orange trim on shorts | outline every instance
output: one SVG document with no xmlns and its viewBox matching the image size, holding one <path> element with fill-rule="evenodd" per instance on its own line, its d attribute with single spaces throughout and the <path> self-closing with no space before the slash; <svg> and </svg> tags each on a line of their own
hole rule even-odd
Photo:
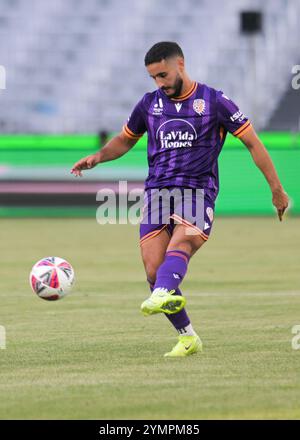
<svg viewBox="0 0 300 440">
<path fill-rule="evenodd" d="M 170 217 L 172 218 L 185 226 L 191 227 L 192 228 L 196 231 L 197 231 L 199 235 L 203 238 L 203 240 L 207 241 L 209 237 L 208 235 L 207 235 L 201 230 L 196 226 L 192 224 L 186 220 L 182 218 L 176 214 L 174 214 Z"/>
<path fill-rule="evenodd" d="M 164 225 L 161 229 L 153 231 L 149 233 L 142 237 L 142 239 L 140 239 L 140 245 L 145 243 L 147 241 L 156 236 L 163 230 L 168 226 L 166 225 Z"/>
</svg>

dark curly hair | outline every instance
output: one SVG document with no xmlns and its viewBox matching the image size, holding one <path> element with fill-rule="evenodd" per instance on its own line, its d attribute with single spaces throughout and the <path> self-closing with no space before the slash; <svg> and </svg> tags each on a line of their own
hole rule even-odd
<svg viewBox="0 0 300 440">
<path fill-rule="evenodd" d="M 152 46 L 146 54 L 144 59 L 145 65 L 146 66 L 153 63 L 159 62 L 165 59 L 175 56 L 179 56 L 183 58 L 184 58 L 184 56 L 182 50 L 179 45 L 175 42 L 159 42 Z"/>
</svg>

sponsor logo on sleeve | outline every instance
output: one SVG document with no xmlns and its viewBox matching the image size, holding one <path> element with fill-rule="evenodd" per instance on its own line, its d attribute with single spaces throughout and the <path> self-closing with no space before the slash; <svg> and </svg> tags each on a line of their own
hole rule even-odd
<svg viewBox="0 0 300 440">
<path fill-rule="evenodd" d="M 230 118 L 231 121 L 234 122 L 238 120 L 238 122 L 241 122 L 246 118 L 244 114 L 239 110 L 240 111 L 235 112 Z"/>
</svg>

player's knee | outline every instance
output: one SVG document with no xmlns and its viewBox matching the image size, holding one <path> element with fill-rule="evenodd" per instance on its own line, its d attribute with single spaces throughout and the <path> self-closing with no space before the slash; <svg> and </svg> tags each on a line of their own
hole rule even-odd
<svg viewBox="0 0 300 440">
<path fill-rule="evenodd" d="M 158 269 L 157 265 L 156 265 L 151 262 L 147 263 L 146 264 L 145 266 L 147 278 L 153 285 L 155 283 L 157 270 Z"/>
<path fill-rule="evenodd" d="M 182 243 L 186 250 L 186 252 L 192 255 L 202 246 L 205 242 L 201 236 L 199 235 L 193 235 L 186 237 L 186 240 Z"/>
<path fill-rule="evenodd" d="M 190 254 L 192 255 L 203 245 L 205 241 L 200 237 L 196 237 L 198 238 L 190 242 L 191 249 L 190 250 Z"/>
</svg>

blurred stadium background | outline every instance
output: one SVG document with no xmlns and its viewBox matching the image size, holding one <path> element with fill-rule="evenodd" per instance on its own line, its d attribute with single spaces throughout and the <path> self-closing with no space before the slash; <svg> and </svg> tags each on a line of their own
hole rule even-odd
<svg viewBox="0 0 300 440">
<path fill-rule="evenodd" d="M 299 324 L 300 90 L 292 87 L 293 67 L 300 64 L 300 0 L 75 0 L 0 0 L 0 71 L 1 77 L 0 104 L 0 295 L 1 301 L 0 324 L 6 327 L 7 350 L 0 350 L 1 381 L 0 418 L 299 418 L 299 352 L 291 349 L 292 326 Z M 182 46 L 191 78 L 223 90 L 252 121 L 274 162 L 282 182 L 291 199 L 291 207 L 282 224 L 276 218 L 268 185 L 243 144 L 229 134 L 220 157 L 220 192 L 216 207 L 217 214 L 212 236 L 207 246 L 192 259 L 184 285 L 194 327 L 198 329 L 206 347 L 202 356 L 187 359 L 178 384 L 162 354 L 170 349 L 176 335 L 163 316 L 144 322 L 138 306 L 148 293 L 138 246 L 138 226 L 126 225 L 99 226 L 96 222 L 96 192 L 102 188 L 117 188 L 119 179 L 129 181 L 128 188 L 142 187 L 147 173 L 146 135 L 126 156 L 84 173 L 84 179 L 75 179 L 69 171 L 75 161 L 98 150 L 105 138 L 119 132 L 135 104 L 144 93 L 156 89 L 143 66 L 144 55 L 151 45 L 162 40 L 175 40 Z M 73 294 L 64 300 L 50 303 L 38 299 L 30 291 L 28 277 L 32 264 L 46 255 L 60 255 L 72 263 L 77 278 Z"/>
<path fill-rule="evenodd" d="M 80 158 L 97 150 L 101 144 L 101 131 L 110 135 L 119 131 L 136 103 L 144 93 L 155 88 L 143 65 L 144 54 L 156 41 L 175 40 L 182 46 L 191 77 L 222 90 L 235 101 L 254 124 L 270 153 L 285 187 L 292 200 L 291 213 L 300 213 L 300 195 L 297 175 L 300 163 L 300 91 L 292 89 L 292 67 L 300 63 L 299 43 L 300 39 L 300 5 L 298 0 L 268 0 L 263 3 L 253 0 L 223 1 L 193 0 L 152 1 L 142 0 L 63 0 L 44 1 L 28 0 L 0 0 L 0 63 L 6 70 L 6 89 L 1 90 L 0 123 L 0 216 L 35 215 L 94 216 L 96 204 L 95 195 L 96 190 L 120 179 L 132 181 L 141 186 L 147 172 L 145 136 L 128 155 L 115 162 L 107 163 L 86 174 L 84 180 L 76 182 L 69 172 L 71 165 Z M 220 158 L 221 191 L 217 203 L 217 214 L 273 214 L 269 190 L 262 177 L 249 158 L 249 154 L 239 141 L 229 136 Z M 242 15 L 246 12 L 259 12 L 262 16 L 246 18 L 246 27 L 254 23 L 258 31 L 243 30 Z"/>
</svg>

